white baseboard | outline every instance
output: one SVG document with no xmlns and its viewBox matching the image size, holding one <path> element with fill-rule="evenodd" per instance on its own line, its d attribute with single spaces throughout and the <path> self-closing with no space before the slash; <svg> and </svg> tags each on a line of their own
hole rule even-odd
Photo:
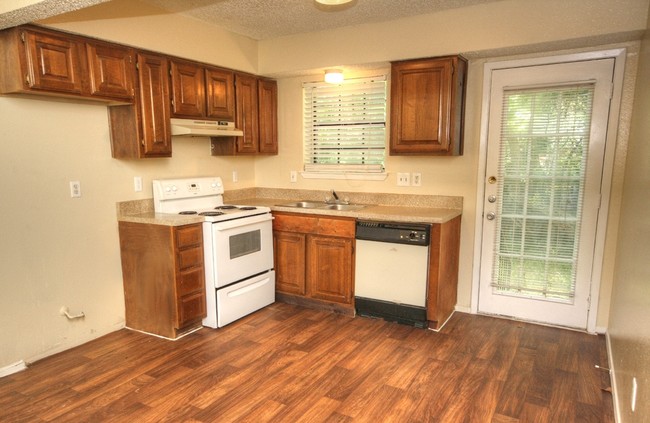
<svg viewBox="0 0 650 423">
<path fill-rule="evenodd" d="M 471 307 L 468 307 L 456 305 L 455 307 L 455 311 L 461 312 L 463 313 L 472 314 L 471 309 Z"/>
<path fill-rule="evenodd" d="M 9 365 L 2 368 L 0 368 L 0 378 L 19 372 L 26 369 L 27 367 L 24 361 L 20 359 L 20 361 Z"/>
</svg>

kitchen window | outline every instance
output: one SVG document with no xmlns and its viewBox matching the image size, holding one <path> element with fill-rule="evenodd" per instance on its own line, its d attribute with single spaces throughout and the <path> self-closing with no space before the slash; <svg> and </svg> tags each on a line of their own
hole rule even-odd
<svg viewBox="0 0 650 423">
<path fill-rule="evenodd" d="M 382 180 L 387 177 L 384 168 L 386 137 L 386 75 L 374 77 L 350 79 L 338 84 L 329 84 L 322 82 L 303 84 L 304 150 L 304 178 L 348 179 L 371 179 Z"/>
</svg>

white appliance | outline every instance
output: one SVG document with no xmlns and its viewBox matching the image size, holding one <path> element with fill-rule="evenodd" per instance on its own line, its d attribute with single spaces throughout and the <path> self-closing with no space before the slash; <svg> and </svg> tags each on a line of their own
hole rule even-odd
<svg viewBox="0 0 650 423">
<path fill-rule="evenodd" d="M 162 179 L 153 181 L 154 209 L 155 213 L 197 215 L 203 219 L 204 256 L 207 316 L 203 321 L 203 325 L 214 328 L 222 327 L 275 301 L 275 274 L 273 267 L 272 218 L 269 207 L 227 205 L 223 204 L 223 183 L 220 177 L 199 177 L 182 179 Z"/>
<path fill-rule="evenodd" d="M 356 227 L 355 296 L 355 306 L 357 313 L 362 316 L 379 317 L 389 320 L 426 328 L 426 304 L 430 235 L 430 224 L 358 221 Z"/>
<path fill-rule="evenodd" d="M 208 137 L 218 137 L 243 136 L 243 131 L 235 128 L 234 122 L 228 121 L 213 121 L 172 118 L 170 118 L 172 136 Z"/>
</svg>

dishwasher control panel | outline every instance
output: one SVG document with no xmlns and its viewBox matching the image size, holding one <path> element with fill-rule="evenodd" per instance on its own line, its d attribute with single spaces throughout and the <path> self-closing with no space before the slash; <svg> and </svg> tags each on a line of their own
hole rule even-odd
<svg viewBox="0 0 650 423">
<path fill-rule="evenodd" d="M 430 225 L 426 224 L 368 221 L 357 221 L 356 228 L 356 239 L 384 242 L 428 246 L 430 234 Z"/>
</svg>

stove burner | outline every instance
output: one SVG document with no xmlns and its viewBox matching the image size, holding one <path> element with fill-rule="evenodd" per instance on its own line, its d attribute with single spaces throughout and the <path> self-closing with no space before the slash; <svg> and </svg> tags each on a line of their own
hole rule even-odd
<svg viewBox="0 0 650 423">
<path fill-rule="evenodd" d="M 227 210 L 236 209 L 237 207 L 233 205 L 221 205 L 223 206 L 219 206 L 215 207 L 215 210 Z"/>
<path fill-rule="evenodd" d="M 203 212 L 199 213 L 199 215 L 204 216 L 210 216 L 208 217 L 219 216 L 224 214 L 226 213 L 214 211 L 205 211 L 207 212 Z"/>
<path fill-rule="evenodd" d="M 197 211 L 182 211 L 177 214 L 184 215 L 193 215 L 197 214 Z"/>
<path fill-rule="evenodd" d="M 238 209 L 243 210 L 255 210 L 258 208 L 254 206 L 243 206 Z"/>
</svg>

